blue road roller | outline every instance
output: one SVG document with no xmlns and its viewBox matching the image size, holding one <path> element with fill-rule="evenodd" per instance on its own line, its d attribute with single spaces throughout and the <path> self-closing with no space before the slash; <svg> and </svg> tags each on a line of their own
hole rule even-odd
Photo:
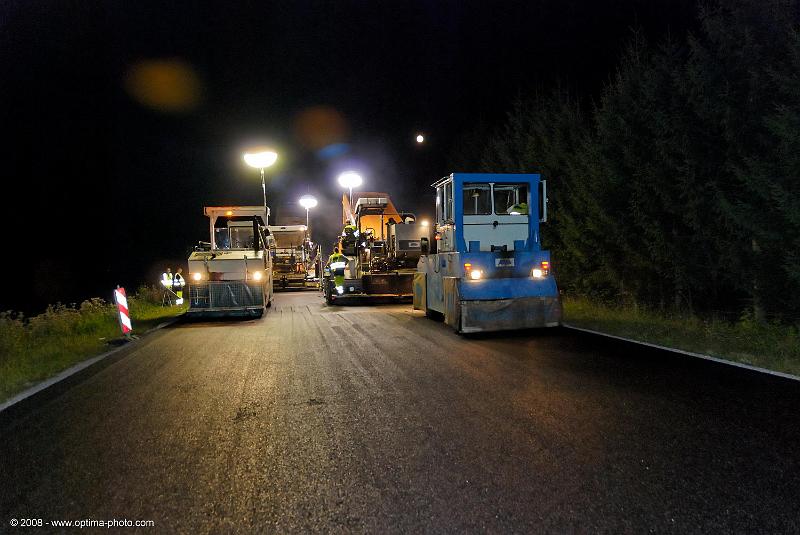
<svg viewBox="0 0 800 535">
<path fill-rule="evenodd" d="M 445 323 L 460 333 L 472 333 L 560 326 L 562 316 L 561 302 L 551 263 L 550 252 L 541 248 L 540 223 L 547 221 L 547 197 L 546 182 L 537 174 L 496 174 L 454 173 L 434 183 L 436 194 L 436 217 L 434 238 L 430 243 L 422 243 L 422 252 L 413 281 L 413 306 L 430 317 L 443 317 Z"/>
</svg>

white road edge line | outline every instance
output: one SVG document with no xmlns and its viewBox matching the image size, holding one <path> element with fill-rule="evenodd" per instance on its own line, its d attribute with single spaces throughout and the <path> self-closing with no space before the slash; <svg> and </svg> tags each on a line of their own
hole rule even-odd
<svg viewBox="0 0 800 535">
<path fill-rule="evenodd" d="M 760 367 L 728 360 L 721 358 L 674 348 L 622 337 L 598 331 L 582 328 L 567 324 L 561 324 L 565 328 L 575 330 L 614 339 L 658 349 L 715 362 L 779 377 L 796 381 L 800 381 L 800 377 L 787 373 L 775 371 Z"/>
<path fill-rule="evenodd" d="M 14 405 L 56 384 L 106 358 L 120 351 L 129 347 L 129 344 L 125 344 L 99 355 L 80 362 L 73 366 L 64 370 L 56 375 L 45 380 L 17 394 L 13 397 L 0 404 L 0 413 Z M 172 324 L 181 317 L 176 315 L 176 317 L 162 323 L 142 333 L 143 336 Z"/>
</svg>

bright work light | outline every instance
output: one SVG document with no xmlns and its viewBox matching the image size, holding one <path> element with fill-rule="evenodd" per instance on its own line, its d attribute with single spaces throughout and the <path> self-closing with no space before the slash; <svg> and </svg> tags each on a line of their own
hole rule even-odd
<svg viewBox="0 0 800 535">
<path fill-rule="evenodd" d="M 253 152 L 246 152 L 243 157 L 247 165 L 259 169 L 263 169 L 272 166 L 276 161 L 278 157 L 277 153 L 267 150 L 263 151 Z"/>
<path fill-rule="evenodd" d="M 309 219 L 309 210 L 317 206 L 318 202 L 316 198 L 311 195 L 305 195 L 300 198 L 298 202 L 306 211 L 306 227 L 302 230 L 306 231 L 310 224 Z"/>
<path fill-rule="evenodd" d="M 339 175 L 338 182 L 341 187 L 350 189 L 355 188 L 361 185 L 363 181 L 360 175 L 352 171 L 348 171 Z"/>
<path fill-rule="evenodd" d="M 338 180 L 339 185 L 343 188 L 347 188 L 349 191 L 349 202 L 352 210 L 352 192 L 353 188 L 360 186 L 362 183 L 362 177 L 358 174 L 352 171 L 348 171 L 339 175 Z"/>
<path fill-rule="evenodd" d="M 269 210 L 267 206 L 265 178 L 265 168 L 272 166 L 276 161 L 278 157 L 277 153 L 271 150 L 264 148 L 255 148 L 244 153 L 243 158 L 246 164 L 254 168 L 260 169 L 260 174 L 262 185 L 263 202 L 267 220 L 265 222 L 268 226 Z"/>
<path fill-rule="evenodd" d="M 316 198 L 310 195 L 305 195 L 300 198 L 298 202 L 301 206 L 307 210 L 315 207 L 319 204 Z"/>
</svg>

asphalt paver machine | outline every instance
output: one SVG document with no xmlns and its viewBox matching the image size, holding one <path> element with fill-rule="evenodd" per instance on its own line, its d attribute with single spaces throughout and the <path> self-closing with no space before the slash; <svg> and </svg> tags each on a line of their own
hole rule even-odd
<svg viewBox="0 0 800 535">
<path fill-rule="evenodd" d="M 349 302 L 411 301 L 413 278 L 421 252 L 430 240 L 430 227 L 417 224 L 413 214 L 398 212 L 386 193 L 358 193 L 352 210 L 347 196 L 343 197 L 344 230 L 338 241 L 338 247 L 346 259 L 344 282 L 338 285 L 332 273 L 325 277 L 323 291 L 328 304 L 341 304 Z"/>
<path fill-rule="evenodd" d="M 312 242 L 306 225 L 284 225 L 282 226 L 270 226 L 270 255 L 272 260 L 273 276 L 273 285 L 276 291 L 285 290 L 294 290 L 313 289 L 318 287 L 317 264 L 317 258 L 319 254 L 319 246 Z"/>
<path fill-rule="evenodd" d="M 260 317 L 271 304 L 273 295 L 272 276 L 272 262 L 267 249 L 268 237 L 266 224 L 269 208 L 254 206 L 229 206 L 225 207 L 204 207 L 204 213 L 209 219 L 210 241 L 200 243 L 191 254 L 188 260 L 189 273 L 188 282 L 189 307 L 187 314 L 191 316 L 243 316 Z"/>
</svg>

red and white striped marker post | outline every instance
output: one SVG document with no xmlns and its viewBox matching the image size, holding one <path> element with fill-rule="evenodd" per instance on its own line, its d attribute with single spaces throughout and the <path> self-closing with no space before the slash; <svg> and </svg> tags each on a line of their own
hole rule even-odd
<svg viewBox="0 0 800 535">
<path fill-rule="evenodd" d="M 124 288 L 118 286 L 114 293 L 115 301 L 117 305 L 119 320 L 123 335 L 127 336 L 132 332 L 132 327 L 125 290 Z"/>
</svg>

